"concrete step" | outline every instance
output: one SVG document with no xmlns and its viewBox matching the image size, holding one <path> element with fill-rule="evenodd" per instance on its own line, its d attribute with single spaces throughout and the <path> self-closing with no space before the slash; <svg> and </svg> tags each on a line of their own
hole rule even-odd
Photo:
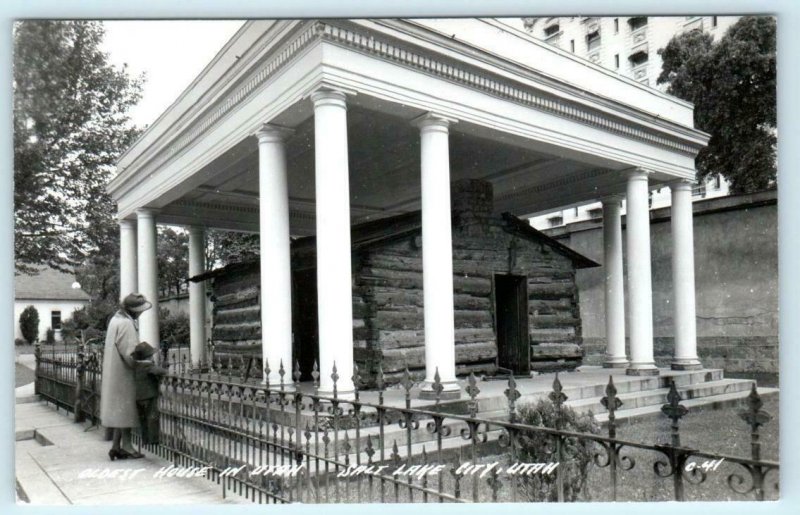
<svg viewBox="0 0 800 515">
<path fill-rule="evenodd" d="M 680 402 L 688 409 L 699 408 L 714 409 L 712 410 L 727 408 L 740 404 L 742 400 L 746 399 L 750 393 L 750 388 L 745 390 L 704 397 L 685 400 Z M 652 405 L 628 409 L 622 409 L 616 412 L 616 419 L 618 423 L 623 422 L 630 421 L 634 419 L 638 420 L 662 416 L 660 404 Z M 779 388 L 758 387 L 757 390 L 762 397 L 778 394 Z M 608 413 L 600 413 L 595 416 L 598 422 L 603 423 L 608 423 Z"/>
<path fill-rule="evenodd" d="M 614 382 L 618 394 L 655 390 L 668 388 L 673 380 L 678 387 L 723 380 L 723 369 L 706 369 L 696 371 L 669 372 L 656 376 L 635 376 L 615 375 Z M 564 387 L 563 391 L 571 401 L 586 399 L 603 398 L 608 382 Z M 548 395 L 552 390 L 552 382 L 555 378 L 555 374 L 544 374 L 538 377 L 546 377 L 550 380 L 534 390 L 526 391 L 524 387 L 520 387 L 521 396 L 516 404 L 534 403 Z M 507 409 L 508 402 L 505 396 L 497 395 L 478 399 L 478 410 L 479 414 Z M 442 402 L 439 409 L 458 414 L 467 414 L 469 410 L 469 399 L 462 399 L 454 402 Z M 482 381 L 477 386 L 481 387 Z"/>
<path fill-rule="evenodd" d="M 16 442 L 16 464 L 15 471 L 17 496 L 23 502 L 38 505 L 61 505 L 70 504 L 69 500 L 29 451 L 34 451 L 42 445 L 34 438 Z"/>
<path fill-rule="evenodd" d="M 750 380 L 730 379 L 723 379 L 719 380 L 682 386 L 678 386 L 677 389 L 681 396 L 685 400 L 709 397 L 728 393 L 749 392 L 754 381 Z M 630 409 L 656 405 L 660 406 L 667 402 L 666 398 L 669 392 L 669 388 L 657 388 L 659 389 L 630 392 L 616 395 L 623 403 L 621 410 Z M 600 402 L 603 397 L 594 397 L 575 401 L 568 401 L 567 405 L 581 412 L 590 411 L 597 414 L 608 412 Z"/>
</svg>

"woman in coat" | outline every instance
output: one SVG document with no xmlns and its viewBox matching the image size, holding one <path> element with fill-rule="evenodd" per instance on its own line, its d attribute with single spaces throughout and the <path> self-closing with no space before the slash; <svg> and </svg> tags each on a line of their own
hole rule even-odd
<svg viewBox="0 0 800 515">
<path fill-rule="evenodd" d="M 140 458 L 144 456 L 134 449 L 131 442 L 131 429 L 139 426 L 136 398 L 135 370 L 137 363 L 131 355 L 139 343 L 137 319 L 141 313 L 152 307 L 142 294 L 133 293 L 125 297 L 120 308 L 110 320 L 106 337 L 103 360 L 103 376 L 101 385 L 100 416 L 102 425 L 108 428 L 113 428 L 113 444 L 108 456 L 112 459 Z"/>
</svg>

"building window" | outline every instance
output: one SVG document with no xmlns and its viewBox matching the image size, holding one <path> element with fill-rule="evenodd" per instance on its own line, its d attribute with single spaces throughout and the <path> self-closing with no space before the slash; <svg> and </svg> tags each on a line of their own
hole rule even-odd
<svg viewBox="0 0 800 515">
<path fill-rule="evenodd" d="M 619 20 L 620 19 L 616 18 L 614 20 L 614 33 L 617 34 L 619 33 Z"/>
<path fill-rule="evenodd" d="M 644 64 L 648 62 L 649 57 L 647 51 L 639 51 L 632 54 L 628 57 L 632 67 L 636 67 Z"/>
<path fill-rule="evenodd" d="M 557 215 L 551 217 L 547 219 L 548 222 L 550 227 L 555 227 L 559 226 L 563 224 L 563 218 L 561 215 Z"/>
<path fill-rule="evenodd" d="M 51 311 L 51 328 L 55 331 L 61 330 L 61 311 Z"/>
<path fill-rule="evenodd" d="M 598 219 L 602 217 L 602 208 L 594 208 L 589 210 L 588 209 L 588 214 L 591 219 Z"/>
<path fill-rule="evenodd" d="M 720 175 L 716 175 L 714 178 L 714 188 L 717 190 L 721 189 L 721 177 Z"/>
<path fill-rule="evenodd" d="M 544 33 L 545 37 L 549 37 L 559 32 L 560 28 L 558 24 L 554 24 L 544 28 Z"/>
<path fill-rule="evenodd" d="M 570 48 L 571 52 L 575 53 L 575 43 L 574 39 L 572 40 L 570 40 Z"/>
<path fill-rule="evenodd" d="M 717 27 L 718 25 L 718 17 L 716 16 L 712 16 L 712 27 Z"/>
<path fill-rule="evenodd" d="M 619 54 L 615 54 L 614 58 L 615 64 L 615 68 L 618 70 L 620 67 L 620 59 Z"/>
<path fill-rule="evenodd" d="M 628 23 L 630 27 L 631 31 L 635 31 L 648 25 L 648 18 L 643 16 L 638 17 L 633 17 L 628 20 Z"/>
<path fill-rule="evenodd" d="M 586 38 L 587 46 L 587 50 L 590 51 L 597 49 L 601 43 L 601 39 L 600 35 L 599 30 L 591 33 L 587 34 Z"/>
</svg>

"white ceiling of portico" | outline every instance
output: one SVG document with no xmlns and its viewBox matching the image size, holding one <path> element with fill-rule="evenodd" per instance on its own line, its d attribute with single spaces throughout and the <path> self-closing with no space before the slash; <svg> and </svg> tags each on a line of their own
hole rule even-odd
<svg viewBox="0 0 800 515">
<path fill-rule="evenodd" d="M 495 188 L 496 209 L 526 215 L 560 205 L 552 190 L 572 181 L 575 185 L 569 192 L 573 196 L 576 188 L 586 188 L 588 200 L 596 197 L 596 180 L 603 178 L 605 170 L 594 165 L 521 147 L 499 134 L 492 139 L 471 134 L 470 127 L 456 123 L 451 128 L 451 176 L 453 180 L 464 178 L 483 178 L 491 181 Z M 351 207 L 354 222 L 400 213 L 419 208 L 419 133 L 405 118 L 350 105 L 348 113 Z M 258 230 L 258 158 L 256 138 L 248 138 L 209 165 L 209 180 L 163 210 L 163 220 L 179 223 L 188 218 L 207 218 L 199 221 L 210 226 Z M 290 206 L 292 210 L 292 232 L 297 235 L 310 234 L 313 230 L 315 189 L 314 184 L 314 131 L 313 116 L 299 123 L 287 143 Z M 209 206 L 224 206 L 229 214 L 215 213 L 214 219 L 208 219 Z"/>
</svg>

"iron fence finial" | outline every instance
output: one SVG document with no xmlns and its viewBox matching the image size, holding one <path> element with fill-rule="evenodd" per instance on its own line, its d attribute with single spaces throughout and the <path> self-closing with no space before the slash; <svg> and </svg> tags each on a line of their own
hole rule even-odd
<svg viewBox="0 0 800 515">
<path fill-rule="evenodd" d="M 548 395 L 549 399 L 555 404 L 556 408 L 560 410 L 565 402 L 567 401 L 568 397 L 567 395 L 563 393 L 563 387 L 560 381 L 558 373 L 556 373 L 555 378 L 552 385 L 552 391 Z"/>
<path fill-rule="evenodd" d="M 513 374 L 510 374 L 509 376 L 507 389 L 504 392 L 504 394 L 508 400 L 509 414 L 509 419 L 512 423 L 516 421 L 516 402 L 520 397 L 521 395 L 516 386 L 516 382 Z"/>
<path fill-rule="evenodd" d="M 320 374 L 318 364 L 316 359 L 315 358 L 313 365 L 311 374 L 315 391 L 316 392 L 318 391 L 319 387 L 319 382 Z"/>
<path fill-rule="evenodd" d="M 439 373 L 438 366 L 435 369 L 434 378 L 434 382 L 430 385 L 435 395 L 435 401 L 437 405 L 441 398 L 441 395 L 444 389 L 444 387 L 441 381 L 441 377 Z"/>
<path fill-rule="evenodd" d="M 338 393 L 338 381 L 340 377 L 337 370 L 336 362 L 334 359 L 332 366 L 332 370 L 331 377 L 333 384 L 333 397 L 337 399 Z"/>
<path fill-rule="evenodd" d="M 295 383 L 299 383 L 302 373 L 301 375 L 299 360 L 296 360 L 295 363 L 294 371 L 293 375 Z"/>
</svg>

